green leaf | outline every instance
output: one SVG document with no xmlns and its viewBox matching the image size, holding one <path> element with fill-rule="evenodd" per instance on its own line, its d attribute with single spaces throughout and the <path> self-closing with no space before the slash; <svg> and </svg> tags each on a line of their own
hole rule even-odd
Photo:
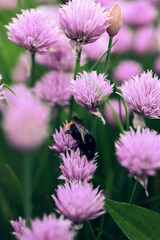
<svg viewBox="0 0 160 240">
<path fill-rule="evenodd" d="M 106 209 L 124 233 L 129 239 L 130 240 L 160 240 L 160 214 L 157 213 L 147 209 L 137 206 L 125 203 L 122 203 L 107 199 L 106 200 Z"/>
</svg>

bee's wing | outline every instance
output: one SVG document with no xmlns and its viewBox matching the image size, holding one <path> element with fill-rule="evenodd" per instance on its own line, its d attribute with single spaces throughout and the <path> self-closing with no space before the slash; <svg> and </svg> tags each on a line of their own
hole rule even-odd
<svg viewBox="0 0 160 240">
<path fill-rule="evenodd" d="M 75 116 L 73 117 L 74 121 L 74 122 L 77 128 L 81 135 L 82 141 L 84 142 L 85 141 L 84 138 L 85 134 L 90 132 L 88 130 L 86 127 L 86 126 L 83 121 L 79 118 Z"/>
</svg>

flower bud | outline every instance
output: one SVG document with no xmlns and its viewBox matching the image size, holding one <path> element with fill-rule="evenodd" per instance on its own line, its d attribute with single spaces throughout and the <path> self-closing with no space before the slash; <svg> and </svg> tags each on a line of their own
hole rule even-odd
<svg viewBox="0 0 160 240">
<path fill-rule="evenodd" d="M 118 3 L 118 1 L 116 1 L 116 2 L 112 7 L 109 12 L 109 17 L 111 17 L 107 20 L 106 24 L 110 26 L 107 29 L 107 31 L 110 37 L 114 37 L 119 31 L 122 25 L 122 16 L 121 9 Z"/>
</svg>

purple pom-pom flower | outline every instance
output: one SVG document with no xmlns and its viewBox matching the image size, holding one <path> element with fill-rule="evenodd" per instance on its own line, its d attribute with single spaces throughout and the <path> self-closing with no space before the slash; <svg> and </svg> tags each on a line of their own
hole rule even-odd
<svg viewBox="0 0 160 240">
<path fill-rule="evenodd" d="M 126 132 L 124 136 L 121 133 L 120 139 L 116 142 L 115 147 L 116 145 L 116 152 L 118 159 L 119 163 L 130 171 L 130 176 L 135 176 L 140 182 L 142 184 L 146 191 L 146 195 L 148 195 L 147 188 L 147 176 L 151 176 L 155 175 L 156 171 L 160 169 L 160 137 L 157 133 L 156 131 L 151 131 L 148 129 L 142 129 L 142 132 L 139 127 L 136 132 L 135 132 L 131 127 L 130 132 Z"/>
<path fill-rule="evenodd" d="M 44 11 L 37 9 L 38 10 L 32 9 L 28 10 L 22 10 L 22 14 L 17 14 L 17 18 L 12 18 L 13 22 L 9 23 L 9 25 L 5 27 L 8 29 L 8 38 L 15 43 L 21 47 L 23 47 L 31 52 L 40 52 L 38 53 L 46 52 L 50 47 L 54 48 L 58 38 L 58 28 L 52 18 L 47 15 Z"/>
<path fill-rule="evenodd" d="M 73 78 L 71 81 L 70 88 L 71 93 L 72 93 L 76 102 L 89 111 L 93 114 L 94 114 L 101 118 L 101 119 L 104 125 L 105 121 L 98 109 L 98 107 L 104 103 L 104 102 L 109 96 L 113 91 L 113 88 L 114 84 L 111 85 L 109 80 L 106 80 L 106 75 L 102 74 L 97 75 L 96 71 L 91 71 L 93 72 L 88 73 L 84 71 L 83 74 L 81 72 L 76 78 L 76 82 Z"/>
<path fill-rule="evenodd" d="M 40 97 L 40 99 L 47 101 L 53 106 L 64 106 L 68 105 L 71 94 L 69 90 L 68 91 L 70 80 L 70 79 L 69 75 L 62 72 L 48 72 L 42 79 L 42 80 L 37 82 L 35 89 L 36 94 Z"/>
<path fill-rule="evenodd" d="M 75 149 L 76 145 L 76 140 L 74 140 L 72 136 L 70 135 L 72 134 L 68 134 L 64 133 L 68 130 L 67 126 L 68 124 L 67 121 L 63 128 L 61 127 L 60 126 L 60 131 L 58 132 L 56 128 L 54 135 L 53 133 L 53 138 L 55 142 L 55 145 L 50 147 L 50 149 L 51 149 L 55 152 L 59 153 L 63 153 L 70 152 L 70 150 Z"/>
<path fill-rule="evenodd" d="M 79 182 L 72 182 L 71 184 L 67 183 L 63 186 L 59 184 L 57 192 L 57 197 L 53 195 L 52 196 L 55 202 L 58 209 L 58 212 L 66 217 L 75 223 L 79 224 L 87 220 L 94 219 L 100 216 L 105 213 L 104 206 L 104 200 L 105 198 L 102 192 L 103 191 L 98 191 L 98 188 L 94 189 L 93 188 L 92 184 Z"/>
<path fill-rule="evenodd" d="M 23 220 L 20 216 L 18 220 L 19 221 L 15 221 L 11 220 L 10 222 L 14 230 L 14 232 L 12 233 L 17 239 L 21 239 L 22 235 L 24 234 L 26 222 L 24 218 Z"/>
<path fill-rule="evenodd" d="M 21 236 L 21 240 L 64 240 L 73 240 L 74 238 L 75 233 L 71 230 L 71 222 L 68 220 L 64 220 L 61 216 L 58 220 L 54 215 L 50 215 L 48 216 L 44 215 L 43 219 L 42 220 L 38 219 L 38 218 L 31 222 L 31 229 L 27 228 L 26 228 L 24 233 L 22 237 Z"/>
<path fill-rule="evenodd" d="M 123 84 L 120 88 L 125 99 L 130 108 L 136 112 L 137 113 L 145 117 L 148 117 L 152 119 L 156 119 L 160 117 L 160 82 L 157 76 L 156 75 L 152 76 L 153 75 L 152 71 L 147 71 L 149 72 L 143 72 L 139 77 L 138 75 L 130 79 Z"/>
<path fill-rule="evenodd" d="M 60 23 L 63 30 L 66 36 L 70 39 L 71 39 L 70 42 L 71 48 L 72 46 L 76 53 L 78 53 L 82 46 L 82 45 L 96 41 L 100 36 L 105 31 L 107 27 L 105 23 L 108 19 L 108 12 L 105 7 L 101 7 L 100 3 L 97 3 L 93 0 L 73 0 L 66 3 L 68 4 L 62 5 L 62 6 L 61 10 L 60 8 Z"/>
<path fill-rule="evenodd" d="M 95 162 L 95 157 L 93 160 L 89 161 L 85 155 L 81 156 L 80 157 L 80 152 L 78 148 L 74 153 L 73 149 L 70 154 L 68 153 L 65 155 L 63 152 L 61 155 L 62 161 L 63 159 L 63 164 L 61 164 L 60 168 L 62 171 L 62 175 L 58 178 L 60 179 L 64 179 L 64 180 L 72 182 L 73 181 L 82 181 L 82 182 L 91 180 L 95 171 L 96 171 L 97 165 Z"/>
</svg>

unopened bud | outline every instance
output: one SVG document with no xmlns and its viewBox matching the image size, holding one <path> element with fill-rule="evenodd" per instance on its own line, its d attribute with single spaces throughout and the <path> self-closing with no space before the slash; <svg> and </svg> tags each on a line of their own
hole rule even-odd
<svg viewBox="0 0 160 240">
<path fill-rule="evenodd" d="M 106 24 L 110 26 L 107 29 L 107 31 L 110 37 L 114 37 L 119 31 L 121 29 L 122 23 L 122 16 L 121 9 L 118 3 L 118 1 L 116 1 L 116 2 L 112 7 L 109 12 L 109 18 L 106 23 Z"/>
</svg>

